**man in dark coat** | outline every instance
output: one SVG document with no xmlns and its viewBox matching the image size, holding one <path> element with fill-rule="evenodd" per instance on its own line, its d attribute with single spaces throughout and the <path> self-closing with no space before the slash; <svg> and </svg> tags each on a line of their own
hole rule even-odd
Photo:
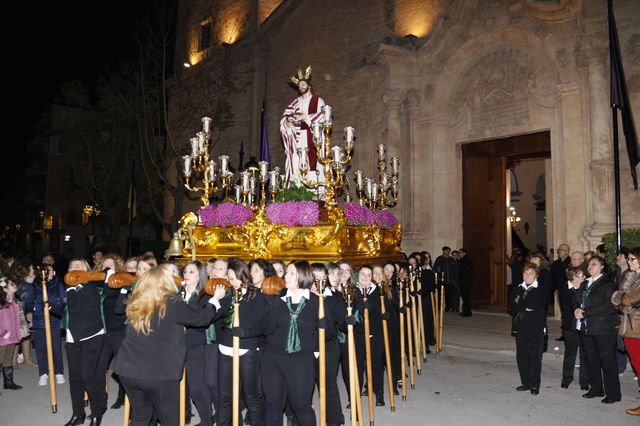
<svg viewBox="0 0 640 426">
<path fill-rule="evenodd" d="M 465 249 L 460 247 L 459 252 L 460 259 L 458 266 L 458 281 L 463 302 L 463 306 L 461 316 L 465 317 L 469 317 L 472 315 L 471 308 L 471 293 L 472 271 L 472 263 Z"/>
</svg>

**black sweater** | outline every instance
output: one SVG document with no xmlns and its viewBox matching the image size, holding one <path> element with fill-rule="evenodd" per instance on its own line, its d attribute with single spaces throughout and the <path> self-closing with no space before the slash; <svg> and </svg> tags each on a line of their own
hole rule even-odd
<svg viewBox="0 0 640 426">
<path fill-rule="evenodd" d="M 547 294 L 544 288 L 539 283 L 537 288 L 530 287 L 526 290 L 520 285 L 518 285 L 510 304 L 512 310 L 515 314 L 514 321 L 514 330 L 520 333 L 543 333 L 546 321 L 546 298 Z"/>
<path fill-rule="evenodd" d="M 267 336 L 266 341 L 265 350 L 280 355 L 311 355 L 316 351 L 318 339 L 317 327 L 318 319 L 318 296 L 310 292 L 310 298 L 307 302 L 297 318 L 298 333 L 301 345 L 300 351 L 293 354 L 286 352 L 288 334 L 291 317 L 286 302 L 280 298 L 274 299 L 270 305 L 266 316 L 262 322 L 262 327 L 263 333 Z M 328 341 L 334 337 L 335 331 L 334 327 L 327 327 L 324 338 Z M 332 324 L 335 322 L 331 317 L 331 311 L 325 310 L 325 314 L 328 324 Z M 294 304 L 291 308 L 295 309 L 298 304 Z"/>
<path fill-rule="evenodd" d="M 261 328 L 260 324 L 267 311 L 267 303 L 264 295 L 259 291 L 255 291 L 254 295 L 251 299 L 247 299 L 246 295 L 241 299 L 239 304 L 240 318 L 240 328 L 245 332 L 245 337 L 240 338 L 240 349 L 257 350 Z M 230 297 L 225 297 L 221 302 L 221 308 L 219 312 L 216 316 L 216 331 L 217 343 L 229 347 L 233 347 L 233 336 L 231 332 L 232 308 L 233 307 Z"/>
</svg>

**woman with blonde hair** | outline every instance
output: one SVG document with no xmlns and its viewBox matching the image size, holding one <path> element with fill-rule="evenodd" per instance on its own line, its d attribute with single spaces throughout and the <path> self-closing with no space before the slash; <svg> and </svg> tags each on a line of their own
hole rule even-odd
<svg viewBox="0 0 640 426">
<path fill-rule="evenodd" d="M 213 303 L 224 296 L 224 288 L 220 285 L 209 303 L 213 306 L 202 307 L 190 306 L 183 301 L 179 294 L 169 266 L 161 265 L 146 272 L 138 281 L 128 301 L 126 310 L 128 322 L 125 338 L 113 364 L 113 369 L 119 376 L 134 409 L 132 414 L 131 425 L 148 425 L 155 413 L 159 422 L 164 425 L 177 425 L 179 421 L 179 384 L 186 358 L 185 326 L 206 326 L 213 318 L 215 311 Z"/>
</svg>

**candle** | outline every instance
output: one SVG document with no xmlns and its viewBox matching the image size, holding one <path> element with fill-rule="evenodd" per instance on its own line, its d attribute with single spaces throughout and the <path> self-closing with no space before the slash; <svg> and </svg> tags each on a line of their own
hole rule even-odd
<svg viewBox="0 0 640 426">
<path fill-rule="evenodd" d="M 378 147 L 378 157 L 380 161 L 383 161 L 385 158 L 385 145 L 383 144 L 379 144 Z"/>
<path fill-rule="evenodd" d="M 345 137 L 347 145 L 348 146 L 353 146 L 355 129 L 350 126 L 346 126 L 344 130 L 345 132 Z"/>
<path fill-rule="evenodd" d="M 203 132 L 199 132 L 197 133 L 198 143 L 198 149 L 199 153 L 204 153 L 205 149 L 205 133 Z"/>
<path fill-rule="evenodd" d="M 278 172 L 277 170 L 273 170 L 269 172 L 269 176 L 270 188 L 271 192 L 276 192 L 278 188 Z"/>
<path fill-rule="evenodd" d="M 208 179 L 211 181 L 215 181 L 216 177 L 216 164 L 214 160 L 210 160 L 208 164 L 208 168 L 207 171 L 208 175 Z"/>
<path fill-rule="evenodd" d="M 374 202 L 378 200 L 378 184 L 376 183 L 372 183 L 371 187 L 371 198 L 372 198 Z"/>
<path fill-rule="evenodd" d="M 358 190 L 362 190 L 363 186 L 363 171 L 361 170 L 356 170 L 355 173 L 356 182 L 356 186 Z"/>
<path fill-rule="evenodd" d="M 333 146 L 335 147 L 332 147 L 333 161 L 337 164 L 339 164 L 341 160 L 342 155 L 341 154 L 341 147 L 337 146 Z"/>
<path fill-rule="evenodd" d="M 255 193 L 256 189 L 256 180 L 255 176 L 251 176 L 250 179 L 250 191 L 252 194 Z"/>
<path fill-rule="evenodd" d="M 314 140 L 320 140 L 322 136 L 322 123 L 318 122 L 314 122 L 316 123 L 312 123 L 312 128 L 313 136 Z"/>
<path fill-rule="evenodd" d="M 191 155 L 192 157 L 196 157 L 198 154 L 198 139 L 194 137 L 190 139 L 191 151 Z"/>
<path fill-rule="evenodd" d="M 323 113 L 324 119 L 324 121 L 323 119 L 325 125 L 331 125 L 332 123 L 332 107 L 328 105 L 324 105 L 321 109 Z"/>
<path fill-rule="evenodd" d="M 367 198 L 371 198 L 372 192 L 372 180 L 369 178 L 365 178 L 365 194 Z"/>
<path fill-rule="evenodd" d="M 241 202 L 241 189 L 240 185 L 236 185 L 234 186 L 235 192 L 235 196 L 236 204 L 240 204 Z"/>
<path fill-rule="evenodd" d="M 381 177 L 381 186 L 383 190 L 387 188 L 388 188 L 388 180 L 389 176 L 386 174 L 382 174 Z"/>
<path fill-rule="evenodd" d="M 400 161 L 398 157 L 392 157 L 392 173 L 395 175 L 397 175 L 399 171 L 399 169 Z"/>
<path fill-rule="evenodd" d="M 191 176 L 191 156 L 187 155 L 183 155 L 185 156 L 182 156 L 183 162 L 183 175 L 187 178 Z"/>
<path fill-rule="evenodd" d="M 221 155 L 223 156 L 219 156 L 219 158 L 221 165 L 221 172 L 222 174 L 226 174 L 228 170 L 228 163 L 229 157 L 226 155 Z"/>
<path fill-rule="evenodd" d="M 299 167 L 301 171 L 305 171 L 309 169 L 308 148 L 304 147 L 300 147 L 302 148 L 298 148 L 299 163 Z"/>
<path fill-rule="evenodd" d="M 210 127 L 212 119 L 209 117 L 203 117 L 202 120 L 203 128 L 203 132 L 207 134 L 211 133 L 210 132 Z"/>
<path fill-rule="evenodd" d="M 265 161 L 261 161 L 257 164 L 259 164 L 260 177 L 262 180 L 266 180 L 268 171 L 268 163 Z"/>
<path fill-rule="evenodd" d="M 249 180 L 250 177 L 248 172 L 244 171 L 243 173 L 242 171 L 242 188 L 243 192 L 249 192 L 250 187 L 248 186 L 250 185 Z"/>
</svg>

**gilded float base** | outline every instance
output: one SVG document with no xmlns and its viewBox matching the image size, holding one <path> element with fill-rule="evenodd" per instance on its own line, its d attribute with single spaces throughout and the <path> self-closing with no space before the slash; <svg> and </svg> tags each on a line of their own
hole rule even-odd
<svg viewBox="0 0 640 426">
<path fill-rule="evenodd" d="M 197 222 L 195 214 L 189 213 L 180 220 L 183 230 L 191 229 L 191 237 L 185 232 L 183 256 L 179 260 L 186 260 L 192 258 L 192 244 L 195 249 L 195 256 L 198 260 L 205 261 L 211 258 L 222 258 L 237 257 L 246 261 L 259 258 L 270 260 L 288 261 L 302 259 L 312 262 L 323 262 L 344 259 L 357 266 L 403 260 L 400 250 L 402 229 L 400 224 L 388 229 L 381 229 L 376 225 L 360 226 L 348 225 L 342 213 L 322 211 L 320 220 L 315 226 L 309 227 L 298 226 L 288 227 L 268 221 L 263 213 L 259 212 L 242 226 L 218 227 L 214 226 L 208 228 Z"/>
</svg>

